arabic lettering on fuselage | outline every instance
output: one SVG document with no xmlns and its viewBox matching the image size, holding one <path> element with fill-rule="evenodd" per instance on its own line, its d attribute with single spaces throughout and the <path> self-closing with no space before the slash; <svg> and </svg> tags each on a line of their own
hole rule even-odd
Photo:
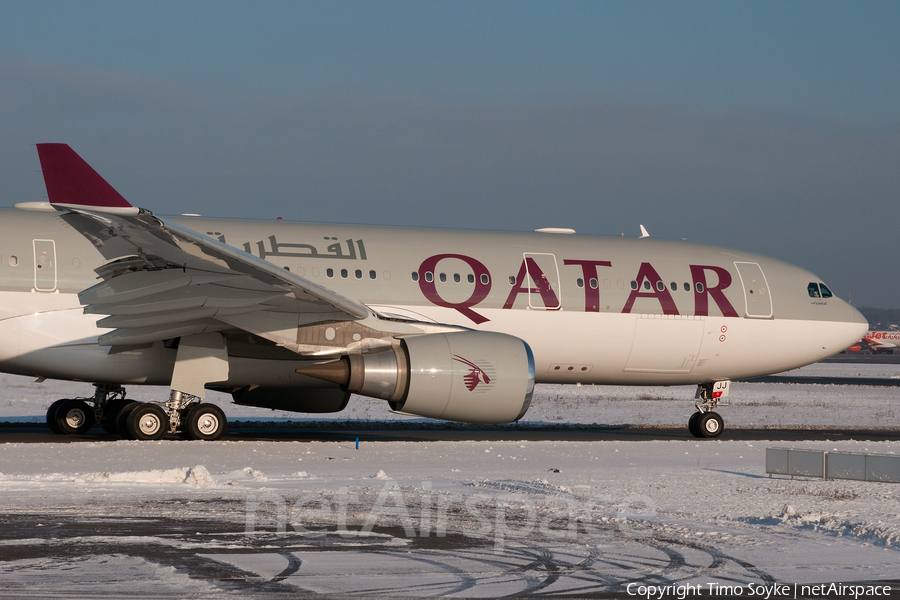
<svg viewBox="0 0 900 600">
<path fill-rule="evenodd" d="M 256 254 L 263 259 L 270 257 L 288 258 L 341 259 L 350 260 L 368 260 L 363 239 L 356 240 L 348 239 L 343 242 L 339 242 L 337 237 L 324 237 L 326 246 L 325 251 L 320 251 L 316 245 L 303 243 L 278 242 L 275 235 L 270 235 L 268 239 L 269 248 L 266 247 L 266 240 L 261 240 L 256 243 L 256 252 L 254 252 L 251 243 L 247 242 L 243 244 L 244 251 L 251 254 Z"/>
</svg>

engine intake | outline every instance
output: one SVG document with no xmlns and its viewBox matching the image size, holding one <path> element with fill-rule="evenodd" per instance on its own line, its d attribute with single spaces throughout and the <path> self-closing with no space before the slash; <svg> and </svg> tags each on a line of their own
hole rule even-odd
<svg viewBox="0 0 900 600">
<path fill-rule="evenodd" d="M 339 359 L 298 369 L 299 373 L 340 384 L 342 388 L 355 393 L 388 400 L 393 410 L 418 416 L 474 423 L 500 423 L 520 420 L 530 405 L 534 387 L 534 359 L 530 347 L 521 339 L 500 333 L 471 331 L 420 335 L 402 338 L 398 344 L 383 352 L 345 356 Z"/>
</svg>

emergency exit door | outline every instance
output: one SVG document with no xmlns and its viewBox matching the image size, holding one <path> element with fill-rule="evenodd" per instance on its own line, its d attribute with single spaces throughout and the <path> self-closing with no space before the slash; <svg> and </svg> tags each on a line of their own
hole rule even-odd
<svg viewBox="0 0 900 600">
<path fill-rule="evenodd" d="M 42 292 L 51 292 L 56 290 L 57 286 L 57 277 L 55 240 L 33 239 L 34 257 L 34 290 Z"/>
<path fill-rule="evenodd" d="M 558 266 L 554 254 L 548 253 L 535 253 L 525 252 L 524 259 L 526 280 L 524 284 L 528 291 L 529 308 L 543 310 L 558 310 L 561 306 L 561 290 Z"/>
<path fill-rule="evenodd" d="M 746 309 L 745 316 L 749 318 L 771 318 L 773 314 L 773 305 L 765 277 L 758 263 L 744 262 L 735 262 L 743 286 Z"/>
</svg>

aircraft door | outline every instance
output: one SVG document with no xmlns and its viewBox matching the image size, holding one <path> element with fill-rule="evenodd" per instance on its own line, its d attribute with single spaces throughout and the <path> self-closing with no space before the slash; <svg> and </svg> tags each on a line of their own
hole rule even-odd
<svg viewBox="0 0 900 600">
<path fill-rule="evenodd" d="M 555 255 L 548 253 L 524 253 L 524 260 L 526 267 L 526 279 L 524 283 L 528 290 L 528 297 L 529 307 L 533 309 L 556 310 L 561 307 L 561 292 L 559 272 Z"/>
<path fill-rule="evenodd" d="M 746 308 L 745 317 L 750 318 L 771 318 L 773 314 L 772 302 L 765 277 L 759 264 L 747 262 L 735 262 L 743 286 Z"/>
<path fill-rule="evenodd" d="M 54 240 L 33 239 L 34 261 L 34 287 L 36 291 L 43 292 L 51 292 L 57 289 L 56 253 Z"/>
</svg>

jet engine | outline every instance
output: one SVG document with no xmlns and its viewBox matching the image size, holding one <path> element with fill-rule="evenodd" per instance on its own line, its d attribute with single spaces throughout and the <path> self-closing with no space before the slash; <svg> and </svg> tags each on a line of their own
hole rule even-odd
<svg viewBox="0 0 900 600">
<path fill-rule="evenodd" d="M 474 423 L 499 423 L 516 421 L 522 418 L 530 405 L 534 386 L 534 359 L 530 347 L 521 339 L 500 333 L 468 331 L 405 337 L 385 351 L 366 354 L 356 354 L 298 369 L 298 373 L 340 384 L 343 390 L 388 400 L 393 410 L 418 416 Z"/>
</svg>

